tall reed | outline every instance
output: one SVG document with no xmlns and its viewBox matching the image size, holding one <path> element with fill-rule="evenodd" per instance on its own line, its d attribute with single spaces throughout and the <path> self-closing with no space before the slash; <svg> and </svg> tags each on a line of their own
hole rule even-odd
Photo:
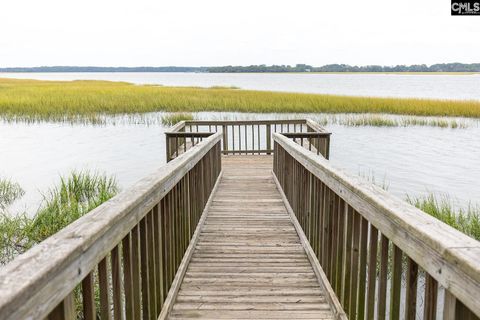
<svg viewBox="0 0 480 320">
<path fill-rule="evenodd" d="M 4 210 L 16 200 L 24 195 L 24 191 L 19 184 L 8 179 L 0 177 L 0 211 Z"/>
<path fill-rule="evenodd" d="M 446 195 L 438 197 L 433 194 L 429 194 L 422 197 L 407 197 L 407 201 L 418 208 L 432 216 L 442 221 L 456 229 L 473 238 L 480 241 L 480 207 L 473 205 L 469 205 L 466 209 L 456 208 L 451 198 Z"/>
<path fill-rule="evenodd" d="M 73 172 L 66 177 L 61 177 L 59 185 L 49 190 L 45 196 L 42 204 L 36 214 L 31 218 L 23 213 L 11 215 L 0 209 L 0 263 L 4 264 L 33 246 L 49 237 L 109 199 L 113 197 L 118 191 L 118 186 L 115 179 L 101 174 L 83 171 L 81 172 Z"/>
</svg>

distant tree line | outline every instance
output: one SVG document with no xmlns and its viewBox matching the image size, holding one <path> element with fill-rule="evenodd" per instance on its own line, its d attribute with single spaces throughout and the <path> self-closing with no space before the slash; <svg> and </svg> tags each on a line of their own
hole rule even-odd
<svg viewBox="0 0 480 320">
<path fill-rule="evenodd" d="M 207 68 L 191 67 L 178 67 L 174 66 L 158 67 L 99 67 L 87 66 L 83 67 L 77 66 L 44 66 L 40 67 L 22 67 L 0 68 L 0 72 L 205 72 Z"/>
<path fill-rule="evenodd" d="M 174 66 L 158 67 L 96 67 L 62 66 L 22 67 L 0 68 L 0 72 L 196 72 L 219 73 L 278 72 L 276 73 L 297 72 L 480 72 L 480 63 L 467 64 L 459 63 L 446 63 L 442 64 L 435 64 L 428 66 L 424 64 L 416 65 L 409 65 L 383 66 L 377 65 L 357 66 L 353 66 L 345 64 L 330 64 L 319 67 L 315 67 L 305 64 L 296 64 L 295 66 L 285 65 L 269 65 L 231 66 L 203 67 L 178 67 Z"/>
<path fill-rule="evenodd" d="M 309 72 L 313 71 L 314 67 L 304 64 L 298 64 L 294 66 L 286 65 L 273 65 L 269 66 L 265 65 L 236 66 L 230 66 L 210 67 L 206 68 L 207 72 L 216 73 L 224 73 L 247 72 L 277 72 L 281 73 L 286 72 Z"/>
<path fill-rule="evenodd" d="M 447 63 L 445 64 L 435 64 L 428 66 L 424 64 L 416 65 L 410 65 L 382 66 L 378 65 L 358 66 L 353 66 L 345 64 L 332 64 L 316 67 L 304 64 L 298 64 L 294 66 L 284 65 L 273 65 L 269 66 L 265 65 L 237 66 L 210 67 L 205 70 L 208 72 L 226 72 L 230 73 L 239 72 L 480 72 L 480 63 L 469 64 L 455 63 Z"/>
</svg>

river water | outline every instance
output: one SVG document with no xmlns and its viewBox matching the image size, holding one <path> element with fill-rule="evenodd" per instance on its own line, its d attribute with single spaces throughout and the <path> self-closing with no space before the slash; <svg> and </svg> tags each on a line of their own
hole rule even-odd
<svg viewBox="0 0 480 320">
<path fill-rule="evenodd" d="M 73 170 L 83 170 L 88 169 L 114 175 L 124 190 L 165 162 L 165 148 L 164 127 L 156 121 L 141 123 L 127 121 L 109 121 L 103 125 L 78 125 L 55 123 L 12 123 L 0 122 L 0 175 L 18 182 L 26 191 L 26 195 L 11 208 L 11 212 L 35 212 L 44 194 L 59 181 L 59 175 L 66 175 Z M 449 195 L 461 206 L 480 202 L 480 128 L 478 120 L 461 119 L 468 124 L 466 128 L 456 129 L 433 127 L 355 127 L 333 124 L 325 126 L 332 132 L 331 155 L 332 163 L 350 173 L 373 177 L 377 183 L 388 185 L 388 190 L 398 197 L 425 195 L 430 192 Z M 54 80 L 99 79 L 170 85 L 191 85 L 208 87 L 218 85 L 264 90 L 291 91 L 373 96 L 390 96 L 459 99 L 480 99 L 480 75 L 373 75 L 271 74 L 218 74 L 148 73 L 42 73 L 38 74 L 0 74 L 4 76 Z M 197 117 L 205 119 L 243 119 L 272 119 L 299 117 L 314 117 L 318 115 L 284 114 L 280 115 L 268 114 L 199 113 Z M 146 115 L 147 119 L 158 119 L 160 113 Z"/>
<path fill-rule="evenodd" d="M 0 123 L 0 174 L 20 183 L 26 191 L 25 196 L 10 209 L 15 212 L 22 211 L 34 212 L 46 191 L 58 181 L 60 175 L 65 175 L 74 170 L 93 170 L 115 176 L 123 190 L 165 163 L 165 147 L 164 126 L 156 124 L 132 124 L 127 121 L 117 121 L 103 125 L 78 125 L 51 123 Z M 448 194 L 462 206 L 467 206 L 469 202 L 477 202 L 480 198 L 480 128 L 473 119 L 466 129 L 456 129 L 429 127 L 353 127 L 334 124 L 325 127 L 332 132 L 331 151 L 331 160 L 334 165 L 352 174 L 360 174 L 388 186 L 388 190 L 403 199 L 407 195 L 418 196 L 433 192 L 437 194 Z M 310 117 L 315 115 L 261 115 L 222 113 L 221 119 L 260 119 Z M 217 118 L 219 114 L 199 113 L 196 117 L 204 119 Z M 151 118 L 158 118 L 159 114 L 150 114 Z"/>
<path fill-rule="evenodd" d="M 433 75 L 367 74 L 316 74 L 232 73 L 222 73 L 218 74 L 208 73 L 0 73 L 0 77 L 5 77 L 48 80 L 68 80 L 89 79 L 119 81 L 124 81 L 139 84 L 159 84 L 167 86 L 197 86 L 201 87 L 222 86 L 233 86 L 244 89 L 329 94 L 363 96 L 403 97 L 472 100 L 480 100 L 480 74 Z"/>
</svg>

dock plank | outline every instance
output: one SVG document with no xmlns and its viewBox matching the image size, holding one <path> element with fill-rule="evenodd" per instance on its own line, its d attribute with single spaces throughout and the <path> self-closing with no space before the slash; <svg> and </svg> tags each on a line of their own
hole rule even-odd
<svg viewBox="0 0 480 320">
<path fill-rule="evenodd" d="M 208 212 L 194 251 L 171 311 L 168 315 L 168 319 L 333 319 L 334 316 L 294 227 L 271 175 L 272 156 L 227 156 L 222 159 L 223 175 Z"/>
</svg>

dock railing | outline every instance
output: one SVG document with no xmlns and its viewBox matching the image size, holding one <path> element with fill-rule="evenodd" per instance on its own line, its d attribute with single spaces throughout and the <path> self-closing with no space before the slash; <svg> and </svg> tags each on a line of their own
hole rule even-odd
<svg viewBox="0 0 480 320">
<path fill-rule="evenodd" d="M 0 319 L 96 319 L 98 315 L 102 319 L 157 319 L 183 257 L 221 171 L 221 153 L 220 149 L 221 133 L 211 135 L 190 150 L 133 186 L 79 219 L 0 269 Z"/>
<path fill-rule="evenodd" d="M 212 121 L 208 120 L 182 121 L 178 123 L 165 132 L 166 138 L 166 158 L 168 162 L 206 137 L 210 133 L 222 132 L 222 154 L 226 155 L 253 154 L 273 154 L 272 133 L 283 133 L 310 150 L 329 158 L 330 134 L 314 121 L 309 119 L 294 119 L 292 120 L 218 120 Z"/>
<path fill-rule="evenodd" d="M 423 319 L 437 319 L 440 314 L 444 319 L 477 319 L 480 314 L 480 243 L 377 187 L 336 169 L 325 159 L 312 153 L 280 134 L 274 134 L 274 174 L 293 212 L 298 220 L 330 283 L 349 319 L 415 319 L 419 317 Z"/>
</svg>

